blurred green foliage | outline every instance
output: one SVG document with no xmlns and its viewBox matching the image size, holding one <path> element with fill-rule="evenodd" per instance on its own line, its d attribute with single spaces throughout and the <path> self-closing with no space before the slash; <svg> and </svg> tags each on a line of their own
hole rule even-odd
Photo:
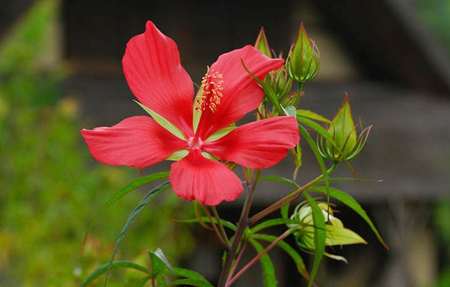
<svg viewBox="0 0 450 287">
<path fill-rule="evenodd" d="M 415 0 L 412 2 L 416 5 L 418 13 L 420 17 L 424 22 L 433 32 L 440 41 L 448 53 L 450 53 L 450 1 L 446 0 Z"/>
<path fill-rule="evenodd" d="M 434 213 L 434 223 L 436 227 L 438 234 L 441 248 L 439 249 L 443 252 L 440 253 L 442 265 L 442 270 L 440 270 L 440 275 L 437 282 L 436 287 L 445 287 L 450 286 L 450 199 L 447 198 L 440 201 L 437 206 Z"/>
<path fill-rule="evenodd" d="M 49 39 L 58 16 L 59 2 L 55 0 L 38 0 L 5 41 L 0 46 L 0 286 L 79 286 L 89 273 L 101 264 L 108 262 L 119 234 L 129 214 L 141 199 L 143 193 L 136 191 L 128 195 L 105 212 L 95 224 L 84 246 L 83 241 L 89 222 L 111 196 L 134 177 L 140 176 L 135 169 L 101 165 L 92 160 L 79 132 L 83 125 L 77 117 L 78 102 L 70 97 L 62 97 L 61 89 L 64 78 L 67 74 L 63 67 L 47 65 L 48 54 L 53 52 Z M 125 259 L 146 265 L 147 251 L 161 247 L 172 263 L 188 253 L 193 244 L 188 227 L 172 222 L 171 218 L 180 218 L 187 209 L 180 207 L 181 201 L 168 191 L 166 196 L 154 205 L 147 207 L 122 244 L 116 259 Z M 113 271 L 108 286 L 126 286 L 129 280 L 137 280 L 132 272 L 117 272 Z"/>
</svg>

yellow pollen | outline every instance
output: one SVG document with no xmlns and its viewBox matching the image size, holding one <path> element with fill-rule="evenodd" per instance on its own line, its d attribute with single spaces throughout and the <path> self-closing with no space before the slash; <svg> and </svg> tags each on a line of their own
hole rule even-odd
<svg viewBox="0 0 450 287">
<path fill-rule="evenodd" d="M 202 94 L 201 98 L 197 100 L 199 105 L 196 109 L 204 111 L 207 107 L 214 113 L 217 109 L 221 102 L 220 101 L 223 96 L 222 92 L 223 88 L 222 86 L 224 81 L 222 79 L 223 75 L 211 68 L 205 75 L 202 79 L 201 86 L 202 90 Z"/>
</svg>

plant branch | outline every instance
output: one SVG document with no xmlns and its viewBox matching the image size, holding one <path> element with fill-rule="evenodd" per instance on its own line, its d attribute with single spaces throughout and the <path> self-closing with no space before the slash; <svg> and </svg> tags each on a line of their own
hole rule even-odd
<svg viewBox="0 0 450 287">
<path fill-rule="evenodd" d="M 225 286 L 226 287 L 228 287 L 232 285 L 235 281 L 237 279 L 255 263 L 260 259 L 262 255 L 266 254 L 269 251 L 275 246 L 282 240 L 292 233 L 292 229 L 288 229 L 281 235 L 264 249 L 260 252 L 248 263 L 234 276 L 229 280 Z"/>
<path fill-rule="evenodd" d="M 248 226 L 248 219 L 251 206 L 256 186 L 260 176 L 261 170 L 257 170 L 255 177 L 253 169 L 249 178 L 246 177 L 247 183 L 247 191 L 245 200 L 236 232 L 231 246 L 231 250 L 226 250 L 226 255 L 225 259 L 219 279 L 218 287 L 225 287 L 232 265 L 234 259 L 237 251 L 244 235 L 244 233 Z"/>
</svg>

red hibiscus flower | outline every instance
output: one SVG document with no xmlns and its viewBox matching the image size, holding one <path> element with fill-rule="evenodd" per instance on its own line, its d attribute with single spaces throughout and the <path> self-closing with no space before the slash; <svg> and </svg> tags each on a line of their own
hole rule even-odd
<svg viewBox="0 0 450 287">
<path fill-rule="evenodd" d="M 130 88 L 142 106 L 153 117 L 141 116 L 130 117 L 111 127 L 102 127 L 81 131 L 92 155 L 101 162 L 112 165 L 124 165 L 140 168 L 152 165 L 167 159 L 177 161 L 172 164 L 169 179 L 174 192 L 181 198 L 189 200 L 197 199 L 201 204 L 216 205 L 224 200 L 229 201 L 235 200 L 243 191 L 242 181 L 222 162 L 234 162 L 243 166 L 256 169 L 266 168 L 276 164 L 298 143 L 299 137 L 297 123 L 294 117 L 275 117 L 254 122 L 233 128 L 232 124 L 257 107 L 262 100 L 263 90 L 244 68 L 242 62 L 256 77 L 263 79 L 268 72 L 281 67 L 284 60 L 276 59 L 269 59 L 253 47 L 249 46 L 221 55 L 204 76 L 199 92 L 194 102 L 194 90 L 192 80 L 181 65 L 178 50 L 174 41 L 163 34 L 149 21 L 146 25 L 145 33 L 134 37 L 129 41 L 123 60 L 124 73 Z"/>
</svg>

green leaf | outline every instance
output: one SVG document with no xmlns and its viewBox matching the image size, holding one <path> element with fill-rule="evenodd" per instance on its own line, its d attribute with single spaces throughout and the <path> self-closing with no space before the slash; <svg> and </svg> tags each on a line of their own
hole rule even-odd
<svg viewBox="0 0 450 287">
<path fill-rule="evenodd" d="M 317 274 L 322 258 L 324 254 L 326 237 L 325 224 L 325 219 L 322 211 L 315 201 L 308 193 L 303 193 L 309 203 L 312 209 L 312 214 L 315 227 L 314 228 L 314 233 L 315 251 L 314 249 L 315 257 L 313 267 L 311 271 L 311 275 L 308 283 L 308 287 L 311 287 Z"/>
<path fill-rule="evenodd" d="M 155 277 L 160 275 L 163 274 L 171 273 L 173 274 L 174 272 L 172 267 L 163 253 L 161 249 L 158 248 L 155 252 L 148 251 L 149 257 L 150 257 L 151 267 L 151 275 Z"/>
<path fill-rule="evenodd" d="M 329 175 L 327 170 L 325 164 L 324 160 L 317 146 L 305 128 L 301 125 L 299 125 L 299 130 L 303 137 L 307 141 L 311 148 L 315 156 L 322 171 L 323 177 L 327 190 L 329 189 Z"/>
<path fill-rule="evenodd" d="M 302 153 L 301 146 L 300 144 L 296 144 L 298 145 L 292 149 L 292 152 L 295 157 L 294 160 L 296 168 L 295 169 L 293 174 L 293 178 L 294 182 L 297 178 L 299 169 L 302 165 Z"/>
<path fill-rule="evenodd" d="M 186 141 L 187 139 L 183 132 L 176 126 L 172 123 L 160 115 L 150 109 L 144 105 L 137 101 L 134 102 L 138 103 L 154 120 L 168 131 L 174 135 L 182 140 Z"/>
<path fill-rule="evenodd" d="M 287 107 L 282 107 L 284 112 L 287 116 L 291 116 L 296 117 L 296 108 L 293 106 L 285 106 Z"/>
<path fill-rule="evenodd" d="M 187 223 L 209 223 L 211 222 L 209 218 L 210 217 L 203 216 L 203 217 L 192 219 L 181 220 L 177 220 L 178 222 Z M 219 221 L 223 224 L 222 225 L 230 229 L 231 230 L 236 231 L 237 229 L 236 225 L 228 221 L 222 219 Z M 214 217 L 213 219 L 214 223 L 218 224 L 217 218 Z M 209 228 L 208 226 L 207 228 Z"/>
<path fill-rule="evenodd" d="M 298 117 L 299 116 L 304 118 L 308 118 L 314 120 L 320 121 L 326 123 L 331 124 L 331 121 L 318 114 L 315 113 L 309 110 L 298 109 L 296 113 Z"/>
<path fill-rule="evenodd" d="M 254 227 L 250 230 L 249 235 L 255 234 L 256 233 L 266 228 L 278 225 L 287 225 L 292 224 L 297 225 L 300 223 L 296 220 L 284 218 L 277 218 L 275 219 L 270 219 L 265 221 L 258 225 Z"/>
<path fill-rule="evenodd" d="M 150 280 L 151 280 L 152 277 L 150 276 L 149 276 L 142 278 L 136 285 L 136 287 L 144 287 L 146 283 Z M 162 287 L 163 286 L 158 284 L 158 287 Z"/>
<path fill-rule="evenodd" d="M 116 243 L 115 248 L 111 257 L 110 264 L 111 265 L 117 252 L 119 247 L 125 236 L 128 230 L 132 224 L 147 205 L 159 196 L 162 192 L 166 190 L 170 187 L 170 183 L 167 181 L 164 182 L 147 193 L 141 201 L 132 212 L 129 216 L 122 230 Z M 105 286 L 106 284 L 109 270 L 108 269 L 105 280 Z"/>
<path fill-rule="evenodd" d="M 313 121 L 309 120 L 309 119 L 297 116 L 297 121 L 306 125 L 313 129 L 316 132 L 326 139 L 328 142 L 333 143 L 334 143 L 334 141 L 332 137 L 327 130 L 326 130 L 320 125 Z M 337 148 L 335 145 L 334 146 L 337 150 Z"/>
<path fill-rule="evenodd" d="M 309 274 L 307 270 L 304 262 L 302 258 L 298 252 L 288 244 L 282 240 L 277 243 L 277 246 L 284 250 L 293 260 L 295 262 L 298 272 L 307 280 L 310 278 Z M 263 240 L 270 242 L 274 242 L 277 238 L 276 236 L 263 234 L 254 234 L 252 237 L 256 239 Z"/>
<path fill-rule="evenodd" d="M 265 177 L 261 177 L 260 180 L 267 180 L 280 182 L 288 184 L 292 186 L 296 189 L 300 188 L 300 187 L 295 181 L 281 177 L 273 176 L 263 176 Z"/>
<path fill-rule="evenodd" d="M 121 189 L 107 201 L 101 209 L 94 217 L 89 224 L 87 230 L 85 234 L 84 242 L 85 242 L 89 232 L 91 229 L 94 223 L 98 218 L 101 215 L 113 204 L 121 198 L 130 192 L 142 186 L 150 183 L 154 181 L 167 178 L 169 176 L 169 172 L 159 172 L 161 173 L 156 173 L 146 176 L 141 177 L 134 180 L 127 185 Z"/>
<path fill-rule="evenodd" d="M 261 256 L 259 260 L 260 262 L 263 274 L 263 278 L 264 286 L 267 287 L 276 287 L 278 282 L 277 281 L 275 273 L 275 269 L 272 261 L 270 257 L 267 253 L 266 253 Z M 259 253 L 263 251 L 264 249 L 262 245 L 254 239 L 250 239 L 249 242 L 254 246 L 255 250 Z"/>
<path fill-rule="evenodd" d="M 167 286 L 185 286 L 185 285 L 201 287 L 212 287 L 214 286 L 209 283 L 201 280 L 189 279 L 178 279 L 166 285 Z"/>
<path fill-rule="evenodd" d="M 205 281 L 206 282 L 208 282 L 204 276 L 194 271 L 188 269 L 180 268 L 174 268 L 173 271 L 174 271 L 174 275 L 187 278 L 189 279 Z"/>
<path fill-rule="evenodd" d="M 100 266 L 90 274 L 88 278 L 83 282 L 83 287 L 87 286 L 102 275 L 106 273 L 110 270 L 121 268 L 129 268 L 137 270 L 147 274 L 150 275 L 150 274 L 149 270 L 145 267 L 132 262 L 124 261 L 115 261 L 117 262 L 107 263 Z"/>
<path fill-rule="evenodd" d="M 380 234 L 366 212 L 355 199 L 346 193 L 340 190 L 333 188 L 329 188 L 329 191 L 327 192 L 323 190 L 323 187 L 315 186 L 317 187 L 312 187 L 308 188 L 309 191 L 318 192 L 329 195 L 329 196 L 334 198 L 342 202 L 355 211 L 358 215 L 362 217 L 370 227 L 378 239 L 381 244 L 387 249 L 389 249 L 388 247 L 382 238 Z"/>
<path fill-rule="evenodd" d="M 156 284 L 156 286 L 161 287 L 165 287 L 166 285 L 166 281 L 164 277 L 165 276 L 159 276 L 155 278 Z"/>
<path fill-rule="evenodd" d="M 244 68 L 250 75 L 253 79 L 254 79 L 263 87 L 266 94 L 272 103 L 275 107 L 278 113 L 278 115 L 283 115 L 283 110 L 279 102 L 279 100 L 276 94 L 265 82 L 261 80 L 248 70 L 248 69 L 242 59 L 241 58 L 241 62 Z"/>
</svg>

